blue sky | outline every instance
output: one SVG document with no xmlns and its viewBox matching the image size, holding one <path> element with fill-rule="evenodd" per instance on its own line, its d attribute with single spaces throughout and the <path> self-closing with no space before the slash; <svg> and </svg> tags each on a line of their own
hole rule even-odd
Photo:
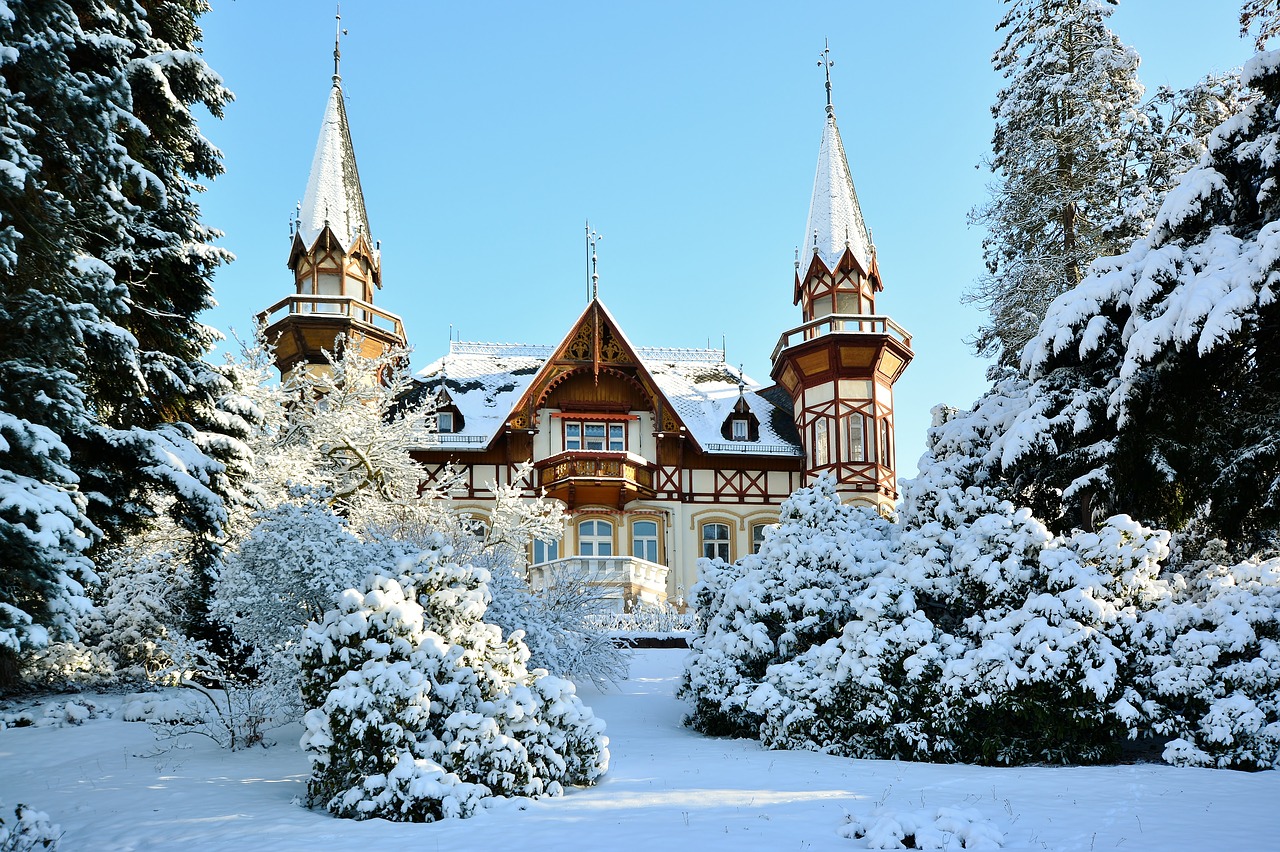
<svg viewBox="0 0 1280 852">
<path fill-rule="evenodd" d="M 843 2 L 443 3 L 402 0 L 345 0 L 342 81 L 373 235 L 382 242 L 384 286 L 375 303 L 403 317 L 418 369 L 445 351 L 451 323 L 463 340 L 558 343 L 585 304 L 584 219 L 600 232 L 601 297 L 636 346 L 727 346 L 727 360 L 768 384 L 769 356 L 781 332 L 801 323 L 792 301 L 794 249 L 802 240 L 826 103 L 818 53 L 831 40 L 835 111 L 862 206 L 875 238 L 885 288 L 876 305 L 914 334 L 915 361 L 897 385 L 897 426 L 901 474 L 912 475 L 934 403 L 968 406 L 985 388 L 985 364 L 965 342 L 981 319 L 960 297 L 981 272 L 981 231 L 966 224 L 966 212 L 985 197 L 992 103 L 1000 81 L 989 62 L 1003 5 L 992 0 L 883 4 Z M 215 277 L 217 308 L 204 319 L 224 332 L 250 332 L 253 314 L 293 291 L 287 261 L 288 223 L 305 186 L 332 74 L 334 6 L 323 0 L 218 0 L 204 20 L 206 58 L 238 96 L 222 121 L 205 120 L 203 129 L 225 154 L 226 170 L 201 200 L 204 216 L 239 259 Z M 1239 66 L 1253 51 L 1237 34 L 1238 3 L 1219 0 L 1125 0 L 1110 21 L 1113 31 L 1142 54 L 1141 78 L 1148 88 L 1189 85 L 1207 72 Z"/>
</svg>

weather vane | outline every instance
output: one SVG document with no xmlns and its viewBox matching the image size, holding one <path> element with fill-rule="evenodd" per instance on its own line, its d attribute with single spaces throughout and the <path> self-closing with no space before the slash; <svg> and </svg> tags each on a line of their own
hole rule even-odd
<svg viewBox="0 0 1280 852">
<path fill-rule="evenodd" d="M 826 79 L 825 83 L 827 103 L 826 107 L 828 114 L 833 114 L 832 93 L 830 70 L 834 65 L 834 61 L 830 58 L 830 54 L 828 40 L 824 38 L 824 48 L 820 55 L 820 58 L 817 64 L 824 68 L 825 75 Z"/>
<path fill-rule="evenodd" d="M 340 75 L 339 71 L 340 65 L 340 39 L 343 34 L 349 34 L 347 30 L 342 29 L 341 25 L 340 4 L 336 8 L 336 24 L 335 41 L 334 58 L 335 68 L 333 78 L 336 84 L 340 79 Z"/>
<path fill-rule="evenodd" d="M 586 225 L 586 242 L 588 255 L 589 271 L 590 300 L 595 301 L 598 295 L 598 284 L 599 278 L 597 268 L 597 246 L 602 237 L 598 232 L 592 230 L 588 219 Z"/>
</svg>

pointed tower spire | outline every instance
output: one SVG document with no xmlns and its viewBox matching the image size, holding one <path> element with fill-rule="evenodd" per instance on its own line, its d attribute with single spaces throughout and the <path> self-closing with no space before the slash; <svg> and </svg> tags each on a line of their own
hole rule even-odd
<svg viewBox="0 0 1280 852">
<path fill-rule="evenodd" d="M 341 28 L 335 38 L 333 83 L 312 162 L 309 179 L 299 215 L 299 233 L 307 249 L 311 248 L 327 225 L 342 249 L 348 252 L 358 236 L 363 235 L 371 241 L 370 229 L 344 102 L 339 71 Z"/>
<path fill-rule="evenodd" d="M 821 143 L 806 231 L 806 235 L 813 235 L 813 249 L 830 271 L 834 271 L 847 249 L 851 252 L 865 274 L 870 271 L 872 251 L 870 237 L 860 207 L 836 122 L 833 104 L 830 70 L 834 63 L 830 58 L 829 47 L 824 46 L 818 64 L 824 68 L 827 116 Z"/>
<path fill-rule="evenodd" d="M 333 51 L 335 71 L 305 193 L 294 217 L 288 265 L 294 276 L 294 293 L 262 313 L 259 318 L 268 323 L 266 335 L 276 346 L 276 363 L 283 374 L 301 362 L 313 369 L 327 369 L 326 352 L 333 351 L 338 335 L 359 343 L 360 352 L 373 357 L 389 347 L 406 345 L 402 319 L 373 305 L 375 291 L 382 286 L 379 242 L 372 239 L 345 107 L 340 72 L 342 27 L 339 10 Z"/>
</svg>

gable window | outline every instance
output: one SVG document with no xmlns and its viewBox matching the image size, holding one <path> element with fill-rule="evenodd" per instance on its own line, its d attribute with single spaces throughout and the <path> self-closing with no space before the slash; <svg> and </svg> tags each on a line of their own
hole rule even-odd
<svg viewBox="0 0 1280 852">
<path fill-rule="evenodd" d="M 651 562 L 658 563 L 658 530 L 657 523 L 653 521 L 636 521 L 632 526 L 632 556 Z"/>
<path fill-rule="evenodd" d="M 437 428 L 439 433 L 446 434 L 455 432 L 454 423 L 454 417 L 453 412 L 447 411 L 441 411 L 436 413 Z"/>
<path fill-rule="evenodd" d="M 559 558 L 559 542 L 553 541 L 534 540 L 533 545 L 533 553 L 532 564 L 539 564 L 552 561 Z"/>
<path fill-rule="evenodd" d="M 718 558 L 726 562 L 730 561 L 729 525 L 721 523 L 704 523 L 701 527 L 701 548 L 702 556 L 711 559 Z"/>
<path fill-rule="evenodd" d="M 566 421 L 564 424 L 565 450 L 610 451 L 626 451 L 626 431 L 625 424 L 584 421 Z"/>
<path fill-rule="evenodd" d="M 579 555 L 588 556 L 613 556 L 613 523 L 603 520 L 586 520 L 579 523 L 578 528 L 578 545 Z"/>
</svg>

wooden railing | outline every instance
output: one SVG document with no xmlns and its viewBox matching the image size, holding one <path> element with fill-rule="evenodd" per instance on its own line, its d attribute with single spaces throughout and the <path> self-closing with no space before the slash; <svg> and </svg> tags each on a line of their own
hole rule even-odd
<svg viewBox="0 0 1280 852">
<path fill-rule="evenodd" d="M 548 488 L 560 483 L 575 479 L 610 480 L 623 480 L 650 491 L 653 486 L 653 469 L 649 462 L 637 456 L 622 452 L 578 451 L 567 451 L 534 463 L 540 475 L 539 487 Z"/>
<path fill-rule="evenodd" d="M 258 321 L 269 326 L 278 322 L 286 315 L 307 315 L 323 319 L 338 316 L 344 316 L 360 324 L 393 334 L 401 340 L 405 339 L 402 319 L 397 315 L 383 310 L 354 297 L 295 294 L 283 299 L 259 314 Z"/>
<path fill-rule="evenodd" d="M 911 346 L 911 335 L 889 317 L 875 315 L 831 314 L 810 321 L 802 325 L 784 332 L 780 337 L 771 357 L 775 360 L 780 352 L 797 343 L 834 333 L 843 334 L 865 334 L 888 335 L 902 342 L 909 350 Z"/>
</svg>

